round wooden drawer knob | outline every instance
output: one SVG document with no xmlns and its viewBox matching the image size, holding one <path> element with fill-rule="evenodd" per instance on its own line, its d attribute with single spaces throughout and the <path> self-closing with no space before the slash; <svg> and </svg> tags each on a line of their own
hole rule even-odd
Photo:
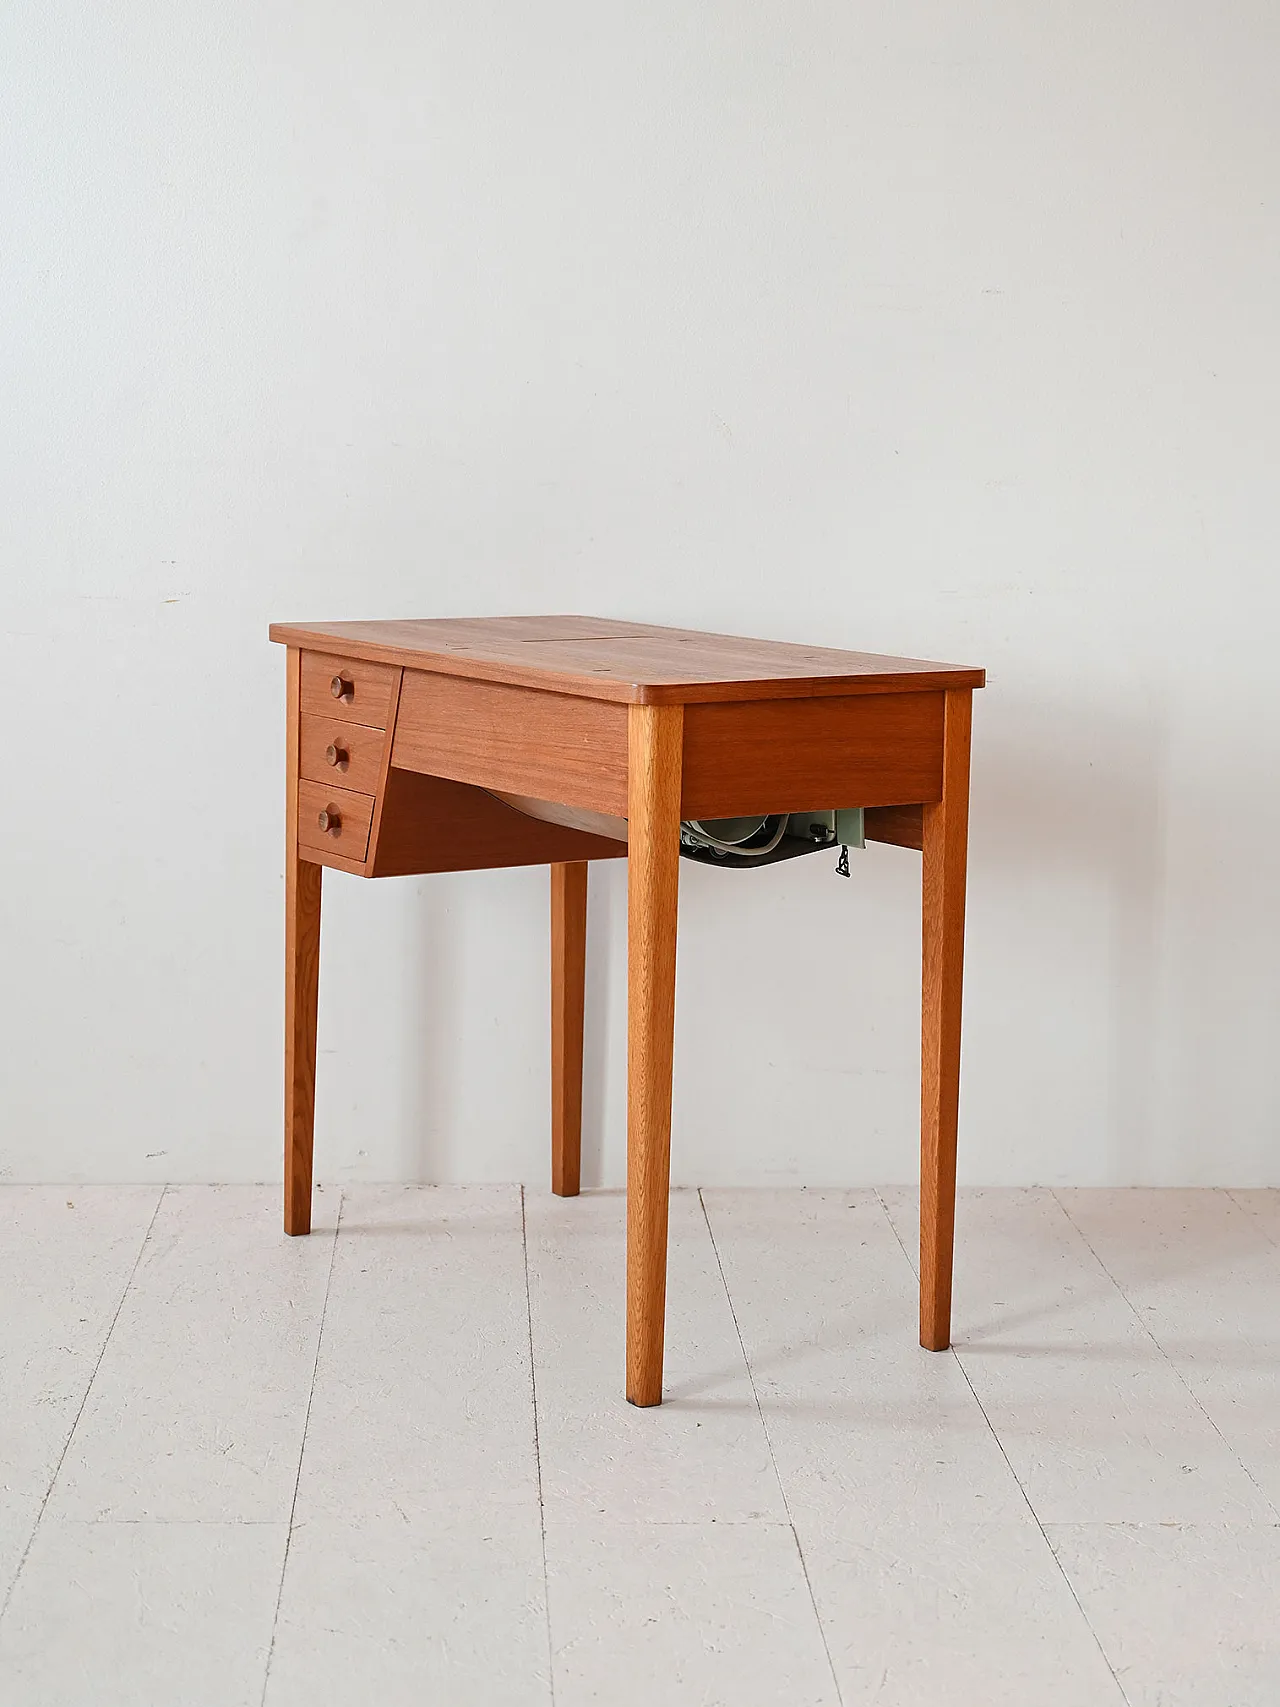
<svg viewBox="0 0 1280 1707">
<path fill-rule="evenodd" d="M 340 811 L 335 806 L 329 806 L 318 814 L 317 824 L 322 832 L 336 835 L 341 831 L 342 820 Z"/>
<path fill-rule="evenodd" d="M 326 748 L 325 755 L 326 760 L 332 767 L 345 769 L 349 762 L 349 753 L 347 749 L 336 743 L 332 743 Z"/>
<path fill-rule="evenodd" d="M 352 680 L 341 674 L 336 674 L 331 681 L 331 693 L 335 699 L 348 702 L 353 700 L 355 688 Z"/>
</svg>

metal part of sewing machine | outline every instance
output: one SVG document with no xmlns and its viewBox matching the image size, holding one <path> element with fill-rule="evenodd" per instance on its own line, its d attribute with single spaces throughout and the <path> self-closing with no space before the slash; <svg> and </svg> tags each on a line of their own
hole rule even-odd
<svg viewBox="0 0 1280 1707">
<path fill-rule="evenodd" d="M 721 869 L 736 870 L 759 867 L 837 847 L 862 849 L 865 845 L 864 809 L 853 808 L 682 822 L 680 853 L 686 858 Z M 502 792 L 497 797 L 529 816 L 626 842 L 626 819 Z"/>
</svg>

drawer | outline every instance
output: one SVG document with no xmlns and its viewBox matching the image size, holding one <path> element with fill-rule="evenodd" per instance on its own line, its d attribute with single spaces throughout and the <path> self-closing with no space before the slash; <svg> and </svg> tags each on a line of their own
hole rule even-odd
<svg viewBox="0 0 1280 1707">
<path fill-rule="evenodd" d="M 384 730 L 337 720 L 330 716 L 303 716 L 300 728 L 299 774 L 305 780 L 360 793 L 375 794 L 379 784 L 386 737 Z"/>
<path fill-rule="evenodd" d="M 400 672 L 398 667 L 344 658 L 337 654 L 303 652 L 301 660 L 301 712 L 303 716 L 325 716 L 346 722 L 382 729 L 387 727 L 393 697 Z"/>
<path fill-rule="evenodd" d="M 366 858 L 372 816 L 375 803 L 374 797 L 309 781 L 300 781 L 298 787 L 298 838 L 301 845 L 330 852 L 350 861 L 361 862 Z"/>
</svg>

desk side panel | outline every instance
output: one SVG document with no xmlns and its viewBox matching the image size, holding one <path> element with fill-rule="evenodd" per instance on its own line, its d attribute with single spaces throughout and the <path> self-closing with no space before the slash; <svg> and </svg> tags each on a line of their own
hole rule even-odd
<svg viewBox="0 0 1280 1707">
<path fill-rule="evenodd" d="M 932 691 L 833 698 L 691 705 L 685 710 L 682 817 L 690 819 L 848 807 L 874 807 L 938 801 L 942 790 L 944 694 Z"/>
<path fill-rule="evenodd" d="M 919 851 L 923 850 L 923 805 L 909 804 L 867 808 L 865 814 L 865 839 Z"/>
<path fill-rule="evenodd" d="M 370 875 L 375 877 L 577 862 L 626 856 L 627 843 L 544 821 L 518 811 L 477 786 L 393 767 L 388 777 L 378 840 L 372 854 Z"/>
<path fill-rule="evenodd" d="M 627 794 L 627 709 L 625 705 L 411 670 L 404 673 L 391 758 L 393 767 L 514 794 L 527 795 L 617 815 L 625 814 Z"/>
</svg>

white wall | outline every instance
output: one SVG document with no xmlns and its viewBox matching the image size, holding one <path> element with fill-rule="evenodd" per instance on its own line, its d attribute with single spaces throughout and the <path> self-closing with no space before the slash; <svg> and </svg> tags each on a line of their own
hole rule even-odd
<svg viewBox="0 0 1280 1707">
<path fill-rule="evenodd" d="M 0 1175 L 16 1179 L 269 1179 L 278 1170 L 283 656 L 265 641 L 269 619 L 579 610 L 987 665 L 976 729 L 962 1174 L 972 1181 L 1280 1183 L 1280 731 L 1276 717 L 1280 11 L 1268 1 L 840 4 L 221 0 L 218 5 L 11 0 L 0 22 L 0 566 L 3 572 Z M 736 879 L 684 866 L 674 1173 L 681 1182 L 906 1180 L 914 1171 L 918 863 L 875 848 L 839 883 L 826 856 Z M 546 1179 L 546 871 L 327 883 L 317 1164 L 322 1178 Z M 586 1176 L 617 1182 L 623 1149 L 625 871 L 614 865 L 592 880 Z"/>
</svg>

